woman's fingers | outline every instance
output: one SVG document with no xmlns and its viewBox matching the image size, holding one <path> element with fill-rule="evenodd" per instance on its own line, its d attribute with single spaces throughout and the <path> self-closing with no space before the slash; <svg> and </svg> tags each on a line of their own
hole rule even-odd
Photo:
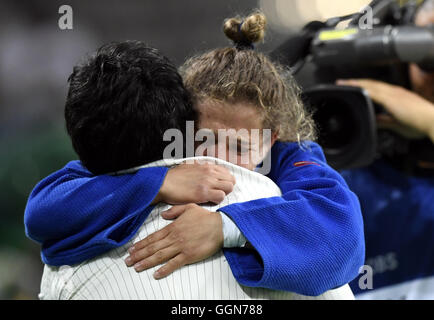
<svg viewBox="0 0 434 320">
<path fill-rule="evenodd" d="M 234 186 L 236 184 L 236 180 L 234 176 L 225 168 L 221 166 L 217 165 L 216 165 L 214 169 L 216 170 L 216 177 L 220 180 L 231 182 Z"/>
<path fill-rule="evenodd" d="M 159 265 L 166 262 L 174 257 L 179 254 L 179 249 L 175 246 L 169 246 L 169 247 L 162 249 L 158 251 L 154 254 L 134 264 L 134 267 L 135 271 L 140 272 Z"/>
<path fill-rule="evenodd" d="M 127 266 L 129 267 L 145 259 L 154 255 L 158 252 L 172 245 L 173 241 L 170 241 L 167 236 L 165 239 L 164 237 L 164 239 L 151 244 L 143 248 L 134 250 L 128 253 L 130 253 L 130 254 L 125 261 Z"/>
<path fill-rule="evenodd" d="M 167 220 L 172 220 L 177 218 L 182 214 L 184 213 L 188 205 L 176 205 L 178 206 L 173 206 L 173 207 L 161 213 L 162 217 Z"/>
<path fill-rule="evenodd" d="M 137 242 L 131 247 L 129 248 L 128 252 L 131 252 L 130 253 L 139 249 L 141 249 L 150 245 L 165 238 L 170 232 L 170 224 L 162 229 L 150 235 L 144 239 Z"/>
<path fill-rule="evenodd" d="M 226 195 L 224 191 L 220 190 L 210 190 L 209 193 L 209 197 L 208 197 L 210 202 L 217 204 L 221 203 L 224 199 Z"/>
<path fill-rule="evenodd" d="M 164 266 L 157 270 L 154 274 L 154 278 L 158 280 L 159 279 L 163 278 L 169 275 L 176 270 L 180 268 L 186 264 L 186 260 L 183 254 L 179 254 L 167 262 Z"/>
<path fill-rule="evenodd" d="M 234 187 L 234 184 L 231 182 L 223 180 L 217 180 L 216 182 L 215 180 L 214 188 L 217 190 L 223 191 L 225 194 L 226 195 L 232 192 Z"/>
</svg>

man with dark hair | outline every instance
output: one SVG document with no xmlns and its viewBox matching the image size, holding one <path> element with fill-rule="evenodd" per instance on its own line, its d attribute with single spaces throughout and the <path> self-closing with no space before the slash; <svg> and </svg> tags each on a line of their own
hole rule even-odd
<svg viewBox="0 0 434 320">
<path fill-rule="evenodd" d="M 183 85 L 182 79 L 174 65 L 154 48 L 149 47 L 138 41 L 128 41 L 120 43 L 110 43 L 103 46 L 83 64 L 76 66 L 69 80 L 70 86 L 65 108 L 66 126 L 74 148 L 84 166 L 95 174 L 104 174 L 131 168 L 162 159 L 166 145 L 162 138 L 165 131 L 169 129 L 177 129 L 184 133 L 186 127 L 185 122 L 195 120 L 195 115 L 189 95 Z"/>
<path fill-rule="evenodd" d="M 134 235 L 153 208 L 152 204 L 162 202 L 174 204 L 221 202 L 227 193 L 231 192 L 235 181 L 229 171 L 219 166 L 210 164 L 206 166 L 185 164 L 172 169 L 162 166 L 139 170 L 136 174 L 125 174 L 115 177 L 113 173 L 147 164 L 162 159 L 167 143 L 163 141 L 164 132 L 169 129 L 176 129 L 185 134 L 186 121 L 194 121 L 196 117 L 188 91 L 184 87 L 182 79 L 175 66 L 155 49 L 139 41 L 126 41 L 103 45 L 83 63 L 75 67 L 69 79 L 70 86 L 65 107 L 66 127 L 80 161 L 72 161 L 63 168 L 40 182 L 31 193 L 25 212 L 25 226 L 27 236 L 42 244 L 41 260 L 48 265 L 75 264 L 122 245 Z M 88 197 L 92 200 L 82 207 L 82 200 Z"/>
</svg>

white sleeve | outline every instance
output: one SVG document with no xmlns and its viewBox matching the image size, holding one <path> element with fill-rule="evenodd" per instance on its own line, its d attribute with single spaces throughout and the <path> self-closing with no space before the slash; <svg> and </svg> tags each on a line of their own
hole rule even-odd
<svg viewBox="0 0 434 320">
<path fill-rule="evenodd" d="M 223 247 L 225 248 L 244 247 L 247 241 L 245 237 L 244 236 L 230 217 L 229 217 L 224 213 L 220 211 L 217 211 L 221 214 L 222 220 L 223 234 L 224 238 L 224 242 Z"/>
</svg>

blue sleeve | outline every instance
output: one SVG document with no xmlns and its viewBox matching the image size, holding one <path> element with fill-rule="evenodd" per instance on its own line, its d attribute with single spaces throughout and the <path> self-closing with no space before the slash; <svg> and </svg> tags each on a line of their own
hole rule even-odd
<svg viewBox="0 0 434 320">
<path fill-rule="evenodd" d="M 88 171 L 77 161 L 72 161 L 64 168 L 44 179 L 35 187 L 29 197 L 24 216 L 25 231 L 27 236 L 42 245 L 41 257 L 44 263 L 55 266 L 67 264 L 71 265 L 85 261 L 126 243 L 137 231 L 153 208 L 151 204 L 160 189 L 168 169 L 161 167 L 157 167 L 140 169 L 137 173 L 118 176 L 103 175 L 95 176 Z"/>
<path fill-rule="evenodd" d="M 232 218 L 244 235 L 256 250 L 251 250 L 242 248 L 224 249 L 225 255 L 238 282 L 248 287 L 261 287 L 289 291 L 311 296 L 316 296 L 326 291 L 346 284 L 357 276 L 359 268 L 364 262 L 365 247 L 362 216 L 358 199 L 350 190 L 341 176 L 327 165 L 321 148 L 315 143 L 310 143 L 310 150 L 304 151 L 297 144 L 277 143 L 272 150 L 272 168 L 269 176 L 281 189 L 282 197 L 262 199 L 230 205 L 220 209 Z"/>
</svg>

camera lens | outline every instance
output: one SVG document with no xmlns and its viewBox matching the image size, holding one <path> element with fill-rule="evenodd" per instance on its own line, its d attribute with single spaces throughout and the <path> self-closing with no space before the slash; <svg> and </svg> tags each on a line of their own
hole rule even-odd
<svg viewBox="0 0 434 320">
<path fill-rule="evenodd" d="M 314 114 L 314 118 L 319 130 L 319 143 L 326 149 L 331 152 L 335 150 L 344 148 L 349 145 L 354 141 L 357 130 L 358 124 L 351 111 L 351 110 L 345 102 L 336 98 L 329 98 L 318 101 L 318 108 Z"/>
</svg>

